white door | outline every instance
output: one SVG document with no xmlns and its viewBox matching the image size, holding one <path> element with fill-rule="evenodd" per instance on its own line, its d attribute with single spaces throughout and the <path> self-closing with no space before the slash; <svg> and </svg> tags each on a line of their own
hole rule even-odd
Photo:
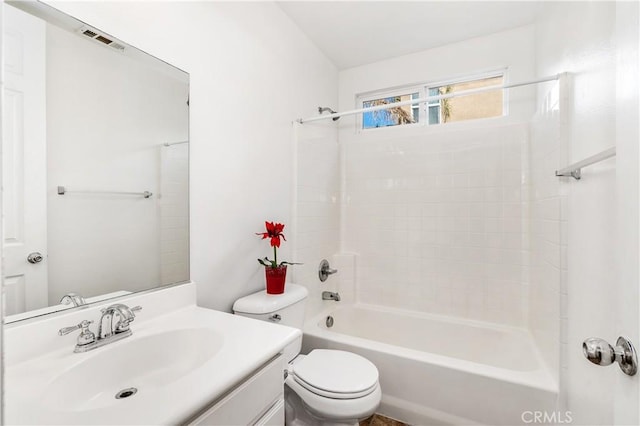
<svg viewBox="0 0 640 426">
<path fill-rule="evenodd" d="M 4 60 L 2 168 L 3 190 L 3 235 L 5 316 L 48 306 L 46 247 L 47 240 L 46 158 L 46 29 L 45 22 L 3 3 L 3 41 Z M 28 263 L 29 253 L 42 253 L 42 262 Z"/>
<path fill-rule="evenodd" d="M 616 295 L 615 318 L 612 319 L 611 331 L 607 337 L 614 346 L 618 336 L 629 338 L 636 350 L 640 349 L 640 172 L 640 134 L 639 127 L 640 115 L 639 96 L 640 86 L 639 26 L 640 8 L 638 2 L 617 2 L 616 7 L 616 48 L 617 52 L 616 99 L 616 142 L 617 150 L 616 163 L 617 201 L 618 264 L 617 281 L 612 289 Z M 615 387 L 611 390 L 614 403 L 613 412 L 615 425 L 640 425 L 640 371 L 634 376 L 625 375 L 615 366 L 610 373 L 616 376 Z"/>
</svg>

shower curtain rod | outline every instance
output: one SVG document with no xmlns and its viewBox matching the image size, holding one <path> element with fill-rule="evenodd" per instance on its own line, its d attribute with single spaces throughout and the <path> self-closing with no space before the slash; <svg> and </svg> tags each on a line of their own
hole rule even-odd
<svg viewBox="0 0 640 426">
<path fill-rule="evenodd" d="M 414 99 L 364 108 L 357 109 L 309 118 L 296 120 L 298 123 L 303 124 L 309 122 L 342 117 L 342 116 L 351 115 L 387 109 L 400 106 L 411 105 L 418 103 L 424 103 L 432 101 L 470 95 L 480 93 L 502 89 L 507 89 L 551 81 L 560 79 L 560 73 L 555 75 L 546 77 L 539 79 L 517 83 L 506 85 L 498 85 L 446 94 Z"/>
</svg>

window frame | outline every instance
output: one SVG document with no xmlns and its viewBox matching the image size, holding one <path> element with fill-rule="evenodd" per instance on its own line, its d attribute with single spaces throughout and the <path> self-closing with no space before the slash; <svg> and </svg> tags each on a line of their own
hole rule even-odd
<svg viewBox="0 0 640 426">
<path fill-rule="evenodd" d="M 404 86 L 361 94 L 356 96 L 356 108 L 363 108 L 364 103 L 388 97 L 408 95 L 410 96 L 414 93 L 418 93 L 418 97 L 420 98 L 424 97 L 424 85 L 418 84 L 420 85 L 410 85 Z M 418 103 L 419 119 L 417 122 L 413 123 L 398 125 L 379 127 L 364 128 L 364 113 L 357 114 L 356 124 L 359 131 L 365 131 L 378 130 L 388 128 L 395 128 L 400 127 L 405 128 L 423 125 L 424 115 L 422 111 L 422 106 Z M 414 109 L 412 105 L 412 110 Z"/>
<path fill-rule="evenodd" d="M 504 86 L 508 80 L 508 68 L 502 68 L 449 79 L 433 81 L 417 84 L 398 86 L 391 88 L 357 94 L 356 97 L 356 109 L 364 108 L 363 103 L 387 97 L 409 95 L 417 92 L 419 98 L 423 98 L 427 97 L 430 89 L 436 89 L 443 86 L 464 83 L 498 77 L 502 77 Z M 379 127 L 364 128 L 364 113 L 359 113 L 356 122 L 356 128 L 358 132 L 365 132 L 389 128 L 412 128 L 420 126 L 426 127 L 439 126 L 452 123 L 443 123 L 440 118 L 438 123 L 429 124 L 429 102 L 418 105 L 419 119 L 416 123 Z M 509 91 L 504 91 L 502 98 L 502 115 L 498 116 L 466 120 L 457 123 L 495 118 L 504 117 L 509 115 Z M 430 106 L 435 108 L 435 103 Z M 440 108 L 438 101 L 438 108 Z"/>
</svg>

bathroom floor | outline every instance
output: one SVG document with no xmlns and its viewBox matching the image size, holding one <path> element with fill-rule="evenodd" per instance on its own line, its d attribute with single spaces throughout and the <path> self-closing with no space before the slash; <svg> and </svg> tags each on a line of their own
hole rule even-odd
<svg viewBox="0 0 640 426">
<path fill-rule="evenodd" d="M 384 416 L 379 414 L 375 414 L 370 417 L 360 422 L 358 426 L 408 426 L 407 424 L 390 418 Z"/>
</svg>

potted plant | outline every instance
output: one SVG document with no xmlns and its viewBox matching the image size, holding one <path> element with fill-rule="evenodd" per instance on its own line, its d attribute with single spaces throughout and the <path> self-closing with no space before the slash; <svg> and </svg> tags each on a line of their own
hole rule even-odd
<svg viewBox="0 0 640 426">
<path fill-rule="evenodd" d="M 282 232 L 284 228 L 284 224 L 265 221 L 266 232 L 258 233 L 255 234 L 262 237 L 262 239 L 269 239 L 271 247 L 273 247 L 273 261 L 266 257 L 262 259 L 258 259 L 258 262 L 265 267 L 266 288 L 267 294 L 280 294 L 284 293 L 285 283 L 286 279 L 287 265 L 293 265 L 297 263 L 283 261 L 278 264 L 277 255 L 277 250 L 280 246 L 281 242 L 281 238 L 286 241 L 284 234 Z"/>
</svg>

